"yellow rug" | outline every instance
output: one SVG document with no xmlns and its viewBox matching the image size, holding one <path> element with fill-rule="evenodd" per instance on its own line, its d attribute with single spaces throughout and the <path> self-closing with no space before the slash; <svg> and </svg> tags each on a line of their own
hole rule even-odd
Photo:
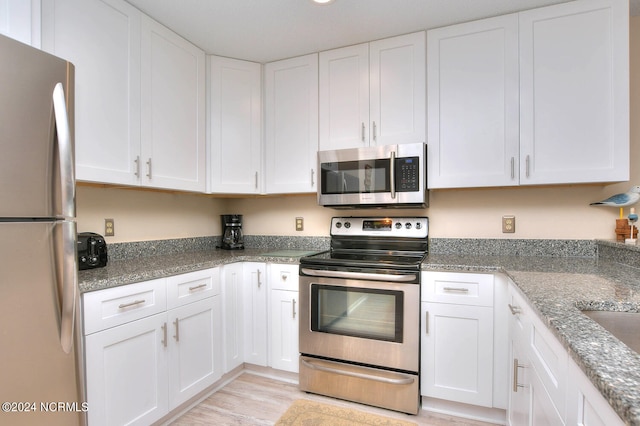
<svg viewBox="0 0 640 426">
<path fill-rule="evenodd" d="M 362 425 L 381 426 L 416 426 L 414 422 L 405 421 L 363 412 L 356 410 L 329 405 L 307 400 L 296 400 L 280 418 L 275 425 L 278 426 L 358 426 Z"/>
</svg>

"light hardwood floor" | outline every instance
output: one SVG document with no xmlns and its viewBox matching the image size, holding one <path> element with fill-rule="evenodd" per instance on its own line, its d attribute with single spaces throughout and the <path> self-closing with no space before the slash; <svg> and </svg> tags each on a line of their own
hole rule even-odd
<svg viewBox="0 0 640 426">
<path fill-rule="evenodd" d="M 201 425 L 222 425 L 226 426 L 245 425 L 273 425 L 286 410 L 295 399 L 307 399 L 343 407 L 348 407 L 385 416 L 416 422 L 420 425 L 441 426 L 447 425 L 458 426 L 486 426 L 490 424 L 481 422 L 428 413 L 423 410 L 416 416 L 391 411 L 307 393 L 300 391 L 295 383 L 280 380 L 246 371 L 221 389 L 204 400 L 196 406 L 170 424 L 174 426 Z"/>
</svg>

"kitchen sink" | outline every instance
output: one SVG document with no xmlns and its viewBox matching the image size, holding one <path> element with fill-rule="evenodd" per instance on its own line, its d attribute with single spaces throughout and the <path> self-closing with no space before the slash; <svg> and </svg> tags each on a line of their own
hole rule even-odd
<svg viewBox="0 0 640 426">
<path fill-rule="evenodd" d="M 590 310 L 582 310 L 581 312 L 596 322 L 637 353 L 640 353 L 640 313 L 632 312 L 606 311 Z"/>
</svg>

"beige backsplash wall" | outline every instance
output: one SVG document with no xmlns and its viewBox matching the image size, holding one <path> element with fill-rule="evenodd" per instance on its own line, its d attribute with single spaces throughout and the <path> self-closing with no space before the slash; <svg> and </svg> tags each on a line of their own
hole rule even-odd
<svg viewBox="0 0 640 426">
<path fill-rule="evenodd" d="M 107 238 L 107 242 L 121 242 L 220 235 L 219 215 L 231 213 L 244 214 L 244 233 L 251 235 L 327 236 L 330 217 L 337 215 L 425 215 L 430 217 L 430 236 L 440 238 L 486 238 L 613 239 L 618 209 L 602 207 L 590 207 L 589 203 L 626 190 L 632 185 L 640 183 L 640 100 L 640 17 L 632 17 L 630 38 L 631 78 L 631 182 L 603 185 L 582 185 L 547 187 L 525 187 L 463 190 L 432 190 L 430 196 L 430 207 L 424 210 L 340 211 L 317 207 L 315 195 L 242 198 L 211 198 L 203 195 L 159 192 L 86 186 L 78 186 L 77 202 L 78 230 L 104 233 L 104 218 L 115 218 L 116 236 Z M 504 215 L 516 215 L 516 233 L 502 234 L 500 218 Z M 304 232 L 295 232 L 295 219 L 299 216 L 304 218 Z"/>
</svg>

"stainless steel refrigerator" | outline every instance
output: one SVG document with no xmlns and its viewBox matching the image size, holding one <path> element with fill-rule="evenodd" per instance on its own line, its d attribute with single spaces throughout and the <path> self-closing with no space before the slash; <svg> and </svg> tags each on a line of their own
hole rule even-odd
<svg viewBox="0 0 640 426">
<path fill-rule="evenodd" d="M 85 404 L 81 341 L 79 336 L 76 244 L 73 115 L 74 68 L 71 63 L 0 35 L 0 404 L 0 424 L 23 425 L 68 425 L 85 424 Z"/>
</svg>

